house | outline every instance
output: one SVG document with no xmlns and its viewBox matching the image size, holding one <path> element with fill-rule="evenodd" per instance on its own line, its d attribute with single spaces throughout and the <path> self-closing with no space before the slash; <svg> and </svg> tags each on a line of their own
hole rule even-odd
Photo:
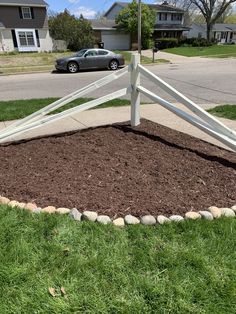
<svg viewBox="0 0 236 314">
<path fill-rule="evenodd" d="M 104 15 L 104 20 L 91 20 L 92 27 L 96 34 L 96 38 L 103 42 L 104 42 L 104 47 L 111 50 L 118 49 L 129 50 L 133 46 L 134 48 L 137 38 L 131 38 L 130 34 L 126 33 L 122 33 L 117 30 L 115 20 L 120 11 L 124 8 L 128 6 L 129 3 L 125 2 L 115 2 L 108 10 Z M 169 38 L 180 38 L 183 32 L 190 29 L 184 25 L 184 10 L 173 6 L 164 1 L 162 4 L 148 4 L 148 6 L 156 11 L 156 22 L 154 28 L 153 39 L 164 38 L 164 37 Z"/>
<path fill-rule="evenodd" d="M 232 43 L 232 42 L 236 43 L 236 24 L 230 24 L 216 23 L 213 27 L 212 32 L 213 38 L 214 38 L 220 43 Z M 206 24 L 201 24 L 193 23 L 190 28 L 190 32 L 186 33 L 187 38 L 206 38 Z"/>
<path fill-rule="evenodd" d="M 47 4 L 42 0 L 0 0 L 0 51 L 4 51 L 8 52 L 16 50 L 20 52 L 30 52 L 51 51 L 53 46 L 51 36 L 50 38 L 49 32 L 47 14 Z"/>
<path fill-rule="evenodd" d="M 93 29 L 94 39 L 95 37 L 95 42 L 99 43 L 100 42 L 104 43 L 104 48 L 108 49 L 109 50 L 130 50 L 131 46 L 131 37 L 129 33 L 121 32 L 117 30 L 117 26 L 115 22 L 115 20 L 106 19 L 103 19 L 99 20 L 90 20 Z"/>
</svg>

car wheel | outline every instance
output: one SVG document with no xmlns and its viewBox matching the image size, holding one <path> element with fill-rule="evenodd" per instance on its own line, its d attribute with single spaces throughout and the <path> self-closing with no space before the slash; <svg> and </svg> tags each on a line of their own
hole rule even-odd
<svg viewBox="0 0 236 314">
<path fill-rule="evenodd" d="M 117 69 L 119 65 L 118 61 L 116 60 L 112 60 L 109 65 L 109 68 L 112 70 L 117 70 Z"/>
<path fill-rule="evenodd" d="M 70 73 L 74 73 L 78 72 L 79 68 L 78 64 L 75 62 L 69 62 L 67 66 L 67 68 Z"/>
</svg>

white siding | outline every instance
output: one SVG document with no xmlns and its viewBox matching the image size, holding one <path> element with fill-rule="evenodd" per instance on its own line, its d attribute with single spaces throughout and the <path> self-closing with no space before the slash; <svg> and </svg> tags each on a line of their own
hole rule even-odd
<svg viewBox="0 0 236 314">
<path fill-rule="evenodd" d="M 26 31 L 33 31 L 34 35 L 35 47 L 27 48 L 18 48 L 20 49 L 14 48 L 14 47 L 11 29 L 5 29 L 1 31 L 2 33 L 2 50 L 8 52 L 16 50 L 14 49 L 21 51 L 40 51 L 38 52 L 45 51 L 52 51 L 53 46 L 51 36 L 50 38 L 49 31 L 46 29 L 40 29 L 38 30 L 40 43 L 40 47 L 37 47 L 37 43 L 35 31 L 34 29 L 23 29 Z M 17 33 L 21 29 L 16 29 L 16 35 L 18 43 L 18 47 L 19 45 L 19 39 Z M 1 50 L 1 35 L 0 37 L 0 52 Z"/>
<path fill-rule="evenodd" d="M 52 39 L 49 34 L 49 31 L 44 29 L 40 29 L 38 30 L 40 43 L 39 51 L 52 51 L 53 49 L 53 44 Z"/>
<path fill-rule="evenodd" d="M 202 38 L 206 38 L 206 30 L 202 27 L 201 26 L 196 24 L 192 24 L 191 27 L 191 28 L 187 35 L 188 38 L 196 38 L 200 37 Z"/>
<path fill-rule="evenodd" d="M 2 43 L 3 51 L 7 52 L 14 51 L 15 48 L 14 47 L 12 36 L 11 30 L 9 29 L 5 29 L 3 30 L 2 31 Z"/>
<path fill-rule="evenodd" d="M 0 52 L 4 51 L 3 50 L 2 36 L 2 33 L 0 29 Z"/>
</svg>

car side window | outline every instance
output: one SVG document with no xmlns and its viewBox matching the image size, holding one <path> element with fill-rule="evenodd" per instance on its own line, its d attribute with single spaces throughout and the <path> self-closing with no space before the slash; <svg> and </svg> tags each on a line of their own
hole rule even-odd
<svg viewBox="0 0 236 314">
<path fill-rule="evenodd" d="M 95 50 L 91 50 L 87 52 L 85 56 L 88 57 L 93 56 L 97 56 L 97 51 Z"/>
<path fill-rule="evenodd" d="M 98 55 L 101 56 L 108 55 L 108 51 L 102 50 L 98 50 Z"/>
</svg>

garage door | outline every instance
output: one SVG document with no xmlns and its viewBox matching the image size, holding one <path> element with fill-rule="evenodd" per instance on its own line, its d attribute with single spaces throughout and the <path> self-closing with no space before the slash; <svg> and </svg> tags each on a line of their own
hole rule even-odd
<svg viewBox="0 0 236 314">
<path fill-rule="evenodd" d="M 104 41 L 104 48 L 110 50 L 129 50 L 130 48 L 130 36 L 129 34 L 125 34 L 113 32 L 102 32 L 101 36 L 102 40 L 103 43 Z"/>
</svg>

